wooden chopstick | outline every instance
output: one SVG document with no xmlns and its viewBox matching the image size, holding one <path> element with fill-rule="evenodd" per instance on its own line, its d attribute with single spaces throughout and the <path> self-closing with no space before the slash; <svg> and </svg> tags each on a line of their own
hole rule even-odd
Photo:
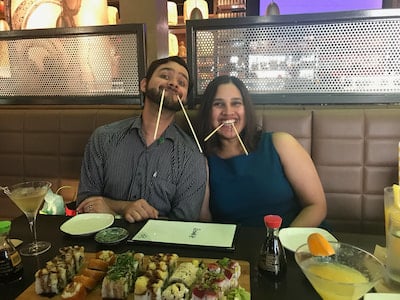
<svg viewBox="0 0 400 300">
<path fill-rule="evenodd" d="M 156 140 L 159 124 L 161 114 L 162 110 L 163 102 L 164 101 L 165 89 L 163 89 L 160 102 L 158 114 L 157 118 L 155 131 L 154 134 L 154 140 Z"/>
<path fill-rule="evenodd" d="M 246 155 L 248 155 L 248 152 L 238 132 L 235 126 L 234 127 L 234 123 L 231 123 L 233 128 L 234 128 L 234 130 L 242 147 Z"/>
<path fill-rule="evenodd" d="M 200 152 L 201 153 L 203 153 L 202 149 L 199 143 L 198 139 L 187 114 L 183 104 L 178 94 L 177 97 L 182 109 L 188 123 L 194 137 Z"/>
<path fill-rule="evenodd" d="M 221 127 L 225 125 L 224 121 L 223 123 L 222 123 L 216 128 L 207 136 L 205 137 L 204 141 L 206 141 L 211 138 L 211 136 L 217 132 Z"/>
</svg>

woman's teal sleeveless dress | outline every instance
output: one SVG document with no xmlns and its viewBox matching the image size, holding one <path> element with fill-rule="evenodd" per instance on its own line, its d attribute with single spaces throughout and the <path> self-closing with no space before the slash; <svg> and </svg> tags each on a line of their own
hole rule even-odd
<svg viewBox="0 0 400 300">
<path fill-rule="evenodd" d="M 262 135 L 257 149 L 248 155 L 242 155 L 228 159 L 222 159 L 214 155 L 209 157 L 210 181 L 210 209 L 215 222 L 240 224 L 248 226 L 264 226 L 263 219 L 264 215 L 271 214 L 276 214 L 281 216 L 283 220 L 282 227 L 288 227 L 300 211 L 301 207 L 292 188 L 285 175 L 281 164 L 279 156 L 272 142 L 272 132 L 262 134 Z"/>
</svg>

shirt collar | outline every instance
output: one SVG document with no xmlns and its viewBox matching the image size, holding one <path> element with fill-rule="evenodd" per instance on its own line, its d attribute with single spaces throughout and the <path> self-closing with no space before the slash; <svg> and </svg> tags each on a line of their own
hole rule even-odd
<svg viewBox="0 0 400 300">
<path fill-rule="evenodd" d="M 176 124 L 175 120 L 171 122 L 171 123 L 166 129 L 163 135 L 165 139 L 168 139 L 175 140 L 177 135 Z M 136 129 L 141 130 L 142 126 L 142 116 L 140 115 L 139 117 L 135 118 L 134 119 L 130 128 L 132 129 Z"/>
</svg>

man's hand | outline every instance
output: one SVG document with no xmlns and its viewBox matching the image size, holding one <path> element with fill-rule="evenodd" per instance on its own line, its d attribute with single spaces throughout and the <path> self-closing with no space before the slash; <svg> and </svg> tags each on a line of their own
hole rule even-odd
<svg viewBox="0 0 400 300">
<path fill-rule="evenodd" d="M 77 212 L 80 213 L 110 213 L 114 215 L 116 214 L 114 210 L 110 208 L 105 198 L 100 196 L 92 196 L 94 197 L 89 197 L 82 202 L 81 202 L 77 208 Z"/>
<path fill-rule="evenodd" d="M 127 204 L 123 212 L 124 217 L 127 221 L 131 223 L 139 221 L 141 221 L 149 219 L 157 219 L 158 217 L 158 210 L 156 209 L 152 206 L 144 199 L 137 199 L 139 200 L 126 202 Z"/>
</svg>

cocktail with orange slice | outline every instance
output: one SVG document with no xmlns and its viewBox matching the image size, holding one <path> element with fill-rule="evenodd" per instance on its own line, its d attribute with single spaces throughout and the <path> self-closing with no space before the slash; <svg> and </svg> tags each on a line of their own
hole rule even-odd
<svg viewBox="0 0 400 300">
<path fill-rule="evenodd" d="M 384 272 L 384 268 L 381 262 L 373 255 L 355 246 L 339 242 L 328 242 L 323 236 L 318 233 L 312 233 L 308 239 L 308 243 L 301 246 L 296 250 L 295 257 L 296 261 L 311 284 L 321 297 L 325 300 L 354 300 L 362 298 L 383 276 Z"/>
</svg>

